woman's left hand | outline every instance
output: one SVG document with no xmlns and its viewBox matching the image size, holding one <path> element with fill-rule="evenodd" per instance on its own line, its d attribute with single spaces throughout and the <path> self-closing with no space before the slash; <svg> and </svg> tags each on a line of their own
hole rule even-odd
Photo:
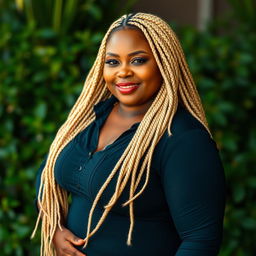
<svg viewBox="0 0 256 256">
<path fill-rule="evenodd" d="M 68 229 L 63 226 L 61 231 L 58 226 L 57 229 L 54 235 L 53 240 L 53 244 L 57 254 L 57 256 L 86 256 L 86 255 L 82 253 L 73 246 L 81 246 L 84 244 L 84 240 L 76 236 Z"/>
</svg>

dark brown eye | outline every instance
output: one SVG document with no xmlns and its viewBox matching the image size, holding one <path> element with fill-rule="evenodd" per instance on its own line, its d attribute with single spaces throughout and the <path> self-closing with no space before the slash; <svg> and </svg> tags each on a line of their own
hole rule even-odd
<svg viewBox="0 0 256 256">
<path fill-rule="evenodd" d="M 145 58 L 137 58 L 133 60 L 132 63 L 137 64 L 135 65 L 140 65 L 145 63 L 149 60 Z"/>
<path fill-rule="evenodd" d="M 111 66 L 117 65 L 118 63 L 118 61 L 114 59 L 110 59 L 106 61 L 105 60 L 105 64 L 107 64 Z"/>
</svg>

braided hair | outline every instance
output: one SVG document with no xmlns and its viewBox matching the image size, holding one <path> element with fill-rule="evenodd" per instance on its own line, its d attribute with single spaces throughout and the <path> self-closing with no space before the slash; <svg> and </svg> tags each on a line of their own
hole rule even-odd
<svg viewBox="0 0 256 256">
<path fill-rule="evenodd" d="M 38 203 L 40 207 L 35 227 L 32 236 L 33 238 L 41 220 L 41 256 L 48 256 L 56 254 L 52 244 L 53 237 L 57 227 L 61 228 L 61 219 L 67 217 L 68 207 L 67 192 L 55 182 L 54 173 L 54 167 L 57 157 L 65 146 L 80 132 L 92 123 L 95 119 L 95 114 L 92 107 L 99 102 L 110 98 L 111 94 L 106 85 L 103 78 L 103 69 L 106 51 L 106 45 L 112 33 L 125 28 L 136 29 L 142 31 L 149 44 L 163 79 L 163 82 L 157 94 L 142 120 L 129 144 L 95 197 L 89 215 L 84 247 L 88 246 L 88 241 L 98 230 L 117 201 L 130 178 L 129 199 L 122 206 L 129 206 L 130 225 L 127 240 L 127 245 L 131 245 L 134 222 L 134 200 L 142 194 L 149 181 L 152 157 L 155 147 L 166 130 L 171 137 L 171 124 L 179 102 L 198 120 L 202 123 L 211 136 L 200 97 L 185 59 L 182 48 L 175 34 L 168 24 L 159 17 L 151 14 L 138 12 L 140 13 L 125 14 L 111 24 L 102 41 L 95 61 L 86 78 L 82 91 L 65 121 L 58 131 L 51 145 L 46 163 L 42 173 L 38 199 Z M 104 211 L 96 226 L 92 229 L 91 224 L 94 210 L 102 194 L 115 175 L 118 175 L 115 190 L 108 204 L 104 206 Z M 143 175 L 145 175 L 145 180 L 141 189 L 136 191 Z M 143 161 L 139 170 L 138 168 L 143 157 Z"/>
</svg>

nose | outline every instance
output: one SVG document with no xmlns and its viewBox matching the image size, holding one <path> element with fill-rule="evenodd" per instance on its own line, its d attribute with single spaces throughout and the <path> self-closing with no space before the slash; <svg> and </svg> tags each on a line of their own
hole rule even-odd
<svg viewBox="0 0 256 256">
<path fill-rule="evenodd" d="M 125 64 L 121 66 L 117 73 L 117 76 L 120 77 L 128 77 L 133 75 L 133 71 L 130 69 L 128 65 Z"/>
</svg>

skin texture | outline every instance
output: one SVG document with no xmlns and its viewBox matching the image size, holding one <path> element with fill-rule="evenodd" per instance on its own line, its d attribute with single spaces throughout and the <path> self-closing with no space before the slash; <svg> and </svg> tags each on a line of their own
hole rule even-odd
<svg viewBox="0 0 256 256">
<path fill-rule="evenodd" d="M 106 48 L 106 57 L 103 72 L 103 77 L 109 90 L 119 101 L 120 112 L 127 116 L 132 116 L 132 113 L 138 113 L 145 112 L 150 106 L 154 97 L 160 88 L 162 83 L 162 77 L 148 42 L 143 33 L 138 29 L 131 29 L 129 28 L 116 31 L 112 34 L 108 41 Z M 118 91 L 115 83 L 125 83 L 128 82 L 141 83 L 138 89 L 130 94 L 125 95 Z M 146 53 L 138 53 L 130 56 L 130 54 L 138 51 L 142 51 Z"/>
<path fill-rule="evenodd" d="M 115 106 L 112 113 L 106 123 L 111 120 L 113 116 L 118 119 L 117 115 L 118 115 L 128 122 L 141 120 L 144 114 L 148 109 L 152 103 L 154 97 L 162 85 L 162 77 L 150 47 L 145 37 L 141 31 L 137 29 L 125 29 L 116 31 L 111 35 L 107 44 L 105 62 L 103 72 L 103 77 L 110 92 L 119 100 L 119 104 Z M 62 232 L 58 227 L 54 235 L 53 242 L 54 247 L 56 248 L 57 256 L 85 256 L 73 246 L 80 246 L 84 244 L 84 242 L 81 238 L 77 237 L 69 230 L 64 227 Z M 138 89 L 130 94 L 124 96 L 116 87 L 116 83 L 125 83 L 128 82 L 132 82 L 140 84 Z M 118 128 L 117 134 L 128 128 L 124 122 L 124 127 Z M 138 51 L 142 51 L 146 53 L 138 53 L 131 55 L 130 54 Z M 115 118 L 114 123 L 120 123 L 115 120 L 121 121 Z M 104 126 L 101 132 L 104 136 Z M 98 144 L 106 144 L 107 142 L 100 143 Z M 118 107 L 120 111 L 116 111 Z M 112 127 L 112 134 L 113 132 L 113 125 Z"/>
<path fill-rule="evenodd" d="M 62 231 L 58 226 L 57 228 L 54 235 L 53 240 L 53 244 L 56 250 L 56 252 L 57 256 L 86 256 L 75 248 L 74 245 L 77 246 L 82 246 L 84 243 L 84 241 L 80 238 L 76 236 L 62 224 L 61 227 L 62 227 Z M 39 210 L 40 206 L 37 202 L 37 206 Z"/>
<path fill-rule="evenodd" d="M 136 122 L 140 122 L 153 101 L 154 97 L 159 90 L 162 83 L 162 77 L 152 52 L 148 43 L 142 32 L 137 29 L 126 28 L 112 33 L 107 43 L 105 61 L 103 72 L 103 78 L 109 90 L 119 101 L 113 108 L 100 131 L 98 145 L 96 152 L 101 150 L 108 145 L 114 142 L 119 136 Z M 116 85 L 119 83 L 128 83 L 126 82 L 138 83 L 139 85 L 136 90 L 126 94 L 121 93 Z"/>
<path fill-rule="evenodd" d="M 82 253 L 75 248 L 74 245 L 78 246 L 82 246 L 84 243 L 84 241 L 80 238 L 76 236 L 69 230 L 62 226 L 63 230 L 61 231 L 58 227 L 57 229 L 54 236 L 53 241 L 53 243 L 57 253 L 57 256 L 66 256 L 70 255 L 75 256 L 82 256 L 86 255 Z"/>
</svg>

